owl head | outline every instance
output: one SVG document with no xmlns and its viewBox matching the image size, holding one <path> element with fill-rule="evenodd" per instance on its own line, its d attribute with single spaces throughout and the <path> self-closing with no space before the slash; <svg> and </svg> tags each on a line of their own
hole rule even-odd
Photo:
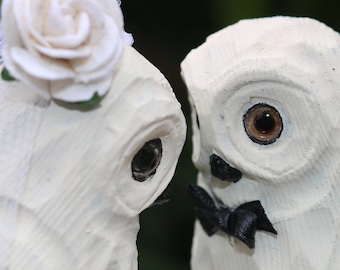
<svg viewBox="0 0 340 270">
<path fill-rule="evenodd" d="M 143 57 L 131 47 L 126 46 L 117 66 L 111 88 L 98 106 L 92 108 L 82 107 L 76 103 L 71 104 L 55 101 L 46 101 L 42 99 L 19 82 L 1 82 L 1 99 L 2 107 L 0 116 L 4 123 L 1 132 L 1 147 L 4 160 L 1 165 L 0 214 L 1 218 L 0 241 L 3 250 L 0 265 L 13 269 L 137 269 L 137 258 L 136 239 L 139 228 L 138 215 L 156 201 L 170 183 L 184 142 L 186 129 L 184 118 L 179 105 L 169 84 L 161 73 Z"/>
<path fill-rule="evenodd" d="M 250 202 L 259 201 L 278 236 L 260 232 L 255 237 L 257 247 L 255 253 L 239 242 L 233 243 L 233 231 L 220 225 L 226 234 L 217 234 L 209 238 L 200 232 L 201 228 L 197 225 L 194 239 L 193 254 L 193 269 L 222 269 L 227 266 L 233 269 L 250 269 L 251 265 L 257 269 L 308 269 L 315 253 L 302 252 L 302 247 L 319 242 L 326 243 L 338 234 L 339 204 L 339 188 L 340 158 L 339 154 L 340 108 L 340 38 L 339 34 L 318 21 L 307 18 L 275 17 L 259 19 L 244 20 L 211 35 L 203 45 L 191 51 L 182 63 L 182 75 L 188 87 L 192 111 L 193 133 L 193 161 L 199 171 L 198 184 L 205 189 L 219 210 L 226 206 L 231 211 Z M 314 232 L 317 225 L 322 234 L 321 227 L 328 222 L 333 229 L 325 238 Z M 218 249 L 228 256 L 217 264 L 212 262 L 220 259 Z M 299 259 L 307 261 L 305 268 Z M 328 256 L 332 253 L 330 248 L 326 248 Z M 269 261 L 270 256 L 278 260 Z M 290 256 L 281 256 L 285 252 Z M 244 255 L 244 262 L 239 261 Z M 324 264 L 329 257 L 325 256 Z M 257 228 L 266 231 L 270 229 Z"/>
</svg>

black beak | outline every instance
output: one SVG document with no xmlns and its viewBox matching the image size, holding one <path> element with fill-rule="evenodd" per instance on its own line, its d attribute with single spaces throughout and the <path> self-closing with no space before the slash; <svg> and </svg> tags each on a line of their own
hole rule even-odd
<svg viewBox="0 0 340 270">
<path fill-rule="evenodd" d="M 161 205 L 166 203 L 169 202 L 172 195 L 173 185 L 171 181 L 166 188 L 161 194 L 150 206 Z"/>
<path fill-rule="evenodd" d="M 210 161 L 211 171 L 212 175 L 223 181 L 227 181 L 236 183 L 237 182 L 241 179 L 242 175 L 242 173 L 238 170 L 237 169 L 232 167 L 217 155 L 214 154 L 210 156 Z"/>
</svg>

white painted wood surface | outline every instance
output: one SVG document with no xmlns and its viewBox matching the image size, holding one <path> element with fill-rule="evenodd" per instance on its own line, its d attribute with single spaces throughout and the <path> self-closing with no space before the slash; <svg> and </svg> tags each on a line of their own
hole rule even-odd
<svg viewBox="0 0 340 270">
<path fill-rule="evenodd" d="M 255 249 L 250 249 L 240 241 L 220 231 L 209 238 L 196 221 L 193 241 L 191 265 L 193 270 L 245 269 L 260 270 L 289 270 L 293 269 L 318 270 L 335 270 L 340 268 L 340 80 L 340 38 L 339 34 L 318 21 L 306 18 L 274 17 L 259 19 L 245 20 L 224 29 L 210 36 L 204 44 L 190 52 L 181 65 L 183 77 L 188 87 L 192 110 L 194 148 L 192 158 L 199 171 L 198 184 L 203 187 L 215 198 L 232 208 L 249 201 L 260 200 L 278 235 L 257 231 L 255 235 Z M 260 102 L 275 107 L 283 121 L 282 135 L 274 142 L 266 145 L 257 144 L 248 137 L 243 124 L 243 117 L 251 107 Z M 242 172 L 243 176 L 237 183 L 222 182 L 211 174 L 209 160 L 212 154 L 218 155 L 229 164 Z M 199 128 L 196 122 L 196 111 L 199 119 Z"/>
<path fill-rule="evenodd" d="M 0 113 L 1 121 L 0 140 L 1 156 L 0 173 L 0 245 L 2 252 L 0 256 L 0 269 L 21 270 L 80 270 L 97 269 L 137 270 L 137 256 L 136 239 L 139 228 L 138 214 L 151 205 L 167 186 L 172 178 L 185 138 L 186 127 L 184 118 L 179 105 L 169 84 L 160 72 L 131 47 L 126 46 L 115 72 L 111 89 L 103 99 L 99 107 L 91 110 L 81 109 L 77 106 L 45 101 L 32 92 L 19 82 L 7 82 L 0 80 L 0 96 L 1 100 Z M 162 143 L 162 158 L 155 174 L 142 183 L 132 179 L 131 162 L 135 155 L 146 142 L 159 137 Z"/>
</svg>

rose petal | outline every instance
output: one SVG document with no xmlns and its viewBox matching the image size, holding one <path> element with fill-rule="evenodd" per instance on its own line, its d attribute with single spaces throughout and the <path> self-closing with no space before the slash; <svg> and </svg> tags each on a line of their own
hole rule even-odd
<svg viewBox="0 0 340 270">
<path fill-rule="evenodd" d="M 62 79 L 73 78 L 75 75 L 73 71 L 60 61 L 55 61 L 57 60 L 52 61 L 47 58 L 37 58 L 32 55 L 27 51 L 21 48 L 17 47 L 12 47 L 10 50 L 10 54 L 15 63 L 30 75 L 36 77 L 40 79 L 53 80 L 58 80 Z"/>
<path fill-rule="evenodd" d="M 69 80 L 57 81 L 51 82 L 51 91 L 53 98 L 54 98 L 69 102 L 73 102 L 86 101 L 91 99 L 96 92 L 97 92 L 99 96 L 103 96 L 110 88 L 112 80 L 112 77 L 106 77 L 101 80 L 93 82 L 89 84 L 76 84 L 73 80 Z"/>
<path fill-rule="evenodd" d="M 49 0 L 50 5 L 46 13 L 48 14 L 43 14 L 39 15 L 44 18 L 44 23 L 42 32 L 41 32 L 43 36 L 61 36 L 65 35 L 69 33 L 73 27 L 72 26 L 73 22 L 72 24 L 73 19 L 68 16 L 65 17 L 62 11 L 61 6 L 59 2 L 59 0 Z"/>
<path fill-rule="evenodd" d="M 28 50 L 32 52 L 32 53 L 36 53 L 32 47 L 30 38 L 28 34 L 27 27 L 28 23 L 27 25 L 26 19 L 29 14 L 31 2 L 35 3 L 37 1 L 28 1 L 22 0 L 24 1 L 18 0 L 13 0 L 13 10 L 9 11 L 12 13 L 13 11 L 17 24 L 15 29 L 10 29 L 13 31 L 18 31 L 21 37 L 22 42 L 26 48 Z"/>
<path fill-rule="evenodd" d="M 25 0 L 17 1 L 18 5 L 22 5 L 22 14 L 17 13 L 17 21 L 21 28 L 21 35 L 25 45 L 24 47 L 37 56 L 39 54 L 32 45 L 37 43 L 40 45 L 48 47 L 50 46 L 43 36 L 43 32 L 46 25 L 46 22 L 42 20 L 46 17 L 45 12 L 46 14 L 46 2 L 48 5 L 48 1 L 45 2 L 40 0 L 33 0 L 27 1 Z"/>
<path fill-rule="evenodd" d="M 103 10 L 109 17 L 113 18 L 118 28 L 119 29 L 123 30 L 124 23 L 123 20 L 123 15 L 120 7 L 118 3 L 118 1 L 106 0 L 97 0 L 97 3 L 101 6 Z M 82 0 L 77 0 L 80 1 Z"/>
<path fill-rule="evenodd" d="M 123 46 L 123 42 L 122 33 L 118 30 L 116 25 L 112 19 L 105 15 L 105 31 L 102 36 L 102 38 L 96 46 L 93 46 L 93 50 L 91 56 L 85 59 L 76 59 L 71 62 L 73 68 L 78 75 L 77 79 L 82 80 L 92 80 L 104 75 L 111 71 L 122 51 Z M 86 76 L 82 76 L 83 73 Z"/>
<path fill-rule="evenodd" d="M 59 59 L 73 59 L 87 57 L 91 55 L 92 49 L 92 48 L 87 46 L 85 47 L 80 47 L 74 50 L 62 49 L 57 49 L 39 46 L 40 45 L 35 45 L 35 47 L 38 51 L 47 56 L 52 58 Z"/>
<path fill-rule="evenodd" d="M 91 22 L 91 28 L 93 29 L 97 28 L 101 29 L 103 26 L 105 22 L 103 15 L 105 12 L 103 8 L 101 7 L 97 1 L 85 0 L 71 0 L 69 4 L 71 7 L 75 9 L 79 13 L 85 13 L 88 15 Z"/>
<path fill-rule="evenodd" d="M 76 20 L 76 30 L 75 34 L 71 35 L 66 35 L 58 37 L 56 37 L 46 36 L 46 40 L 48 41 L 50 45 L 56 48 L 74 48 L 79 46 L 86 41 L 86 40 L 90 33 L 90 26 L 91 28 L 90 20 L 87 14 L 83 13 L 80 13 Z"/>
<path fill-rule="evenodd" d="M 10 46 L 14 44 L 18 46 L 23 45 L 22 42 L 19 31 L 15 31 L 12 29 L 16 29 L 18 28 L 17 23 L 15 16 L 13 16 L 13 12 L 15 0 L 11 0 L 13 1 L 3 1 L 1 7 L 1 16 L 2 32 L 4 37 L 6 37 L 6 41 L 5 46 L 9 47 Z"/>
<path fill-rule="evenodd" d="M 49 81 L 39 79 L 35 77 L 33 77 L 28 74 L 17 65 L 14 63 L 12 59 L 10 54 L 10 50 L 6 48 L 4 51 L 3 58 L 7 68 L 12 76 L 13 76 L 21 82 L 27 85 L 32 89 L 36 91 L 39 94 L 46 99 L 50 99 L 49 85 Z"/>
</svg>

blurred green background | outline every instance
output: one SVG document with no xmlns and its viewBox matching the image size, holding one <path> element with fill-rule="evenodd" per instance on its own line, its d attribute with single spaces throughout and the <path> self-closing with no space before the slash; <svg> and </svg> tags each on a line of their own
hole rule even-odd
<svg viewBox="0 0 340 270">
<path fill-rule="evenodd" d="M 195 0 L 157 0 L 141 1 L 122 0 L 122 7 L 125 18 L 125 27 L 127 31 L 132 33 L 135 40 L 134 47 L 159 69 L 170 82 L 181 104 L 187 119 L 188 129 L 187 141 L 179 162 L 174 179 L 174 188 L 171 202 L 164 205 L 151 208 L 143 212 L 140 219 L 141 223 L 141 228 L 138 239 L 139 265 L 139 270 L 186 270 L 190 269 L 189 263 L 190 259 L 190 252 L 194 218 L 193 207 L 186 190 L 186 185 L 190 182 L 196 182 L 196 171 L 191 162 L 191 135 L 189 114 L 190 110 L 187 100 L 186 89 L 180 77 L 180 63 L 189 51 L 204 42 L 206 36 L 241 19 L 279 15 L 304 16 L 315 18 L 325 23 L 337 31 L 340 31 L 340 14 L 338 1 L 324 0 L 214 0 L 209 1 Z"/>
</svg>

